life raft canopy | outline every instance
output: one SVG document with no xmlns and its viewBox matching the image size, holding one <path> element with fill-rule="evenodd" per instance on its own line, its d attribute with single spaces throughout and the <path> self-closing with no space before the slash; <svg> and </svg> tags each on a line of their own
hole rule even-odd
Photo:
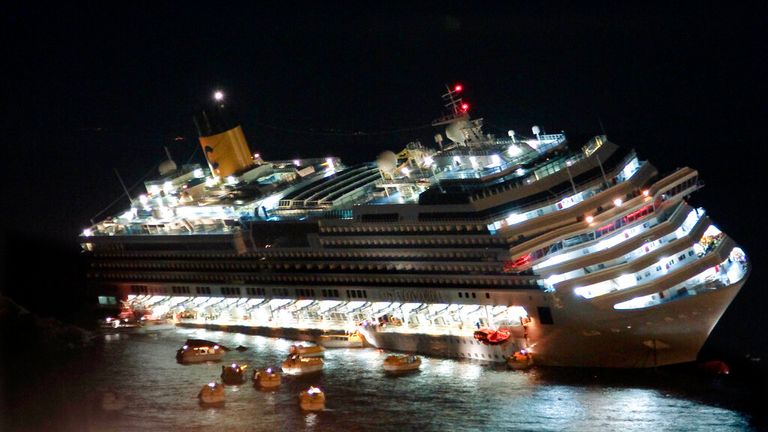
<svg viewBox="0 0 768 432">
<path fill-rule="evenodd" d="M 474 332 L 474 338 L 479 341 L 487 345 L 496 345 L 501 344 L 507 341 L 511 334 L 509 330 L 505 329 L 491 330 L 493 329 L 481 329 Z"/>
</svg>

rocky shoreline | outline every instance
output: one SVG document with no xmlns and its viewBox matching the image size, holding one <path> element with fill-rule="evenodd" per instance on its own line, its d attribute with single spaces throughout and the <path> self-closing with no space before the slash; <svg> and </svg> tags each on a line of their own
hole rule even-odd
<svg viewBox="0 0 768 432">
<path fill-rule="evenodd" d="M 74 325 L 66 323 L 57 319 L 40 317 L 21 306 L 8 297 L 0 296 L 0 340 L 4 346 L 0 359 L 4 363 L 12 363 L 16 359 L 25 359 L 30 356 L 36 357 L 53 355 L 59 356 L 80 351 L 95 344 L 98 339 L 94 333 Z"/>
</svg>

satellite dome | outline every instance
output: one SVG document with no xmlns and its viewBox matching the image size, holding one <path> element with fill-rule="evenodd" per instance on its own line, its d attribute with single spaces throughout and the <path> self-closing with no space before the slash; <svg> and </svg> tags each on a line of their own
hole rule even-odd
<svg viewBox="0 0 768 432">
<path fill-rule="evenodd" d="M 445 133 L 448 139 L 458 144 L 464 142 L 466 138 L 463 132 L 463 130 L 469 127 L 469 122 L 465 119 L 461 119 L 450 123 L 447 127 L 446 125 Z"/>
<path fill-rule="evenodd" d="M 158 168 L 159 173 L 161 176 L 165 176 L 177 170 L 177 166 L 173 160 L 169 159 L 167 159 L 160 164 Z"/>
<path fill-rule="evenodd" d="M 391 151 L 384 151 L 378 156 L 377 160 L 377 164 L 380 169 L 384 171 L 391 171 L 396 167 L 397 163 L 397 157 L 395 153 Z"/>
<path fill-rule="evenodd" d="M 159 173 L 161 176 L 165 176 L 177 170 L 177 166 L 172 159 L 170 152 L 167 147 L 163 147 L 167 156 L 167 160 L 163 161 L 158 168 Z"/>
</svg>

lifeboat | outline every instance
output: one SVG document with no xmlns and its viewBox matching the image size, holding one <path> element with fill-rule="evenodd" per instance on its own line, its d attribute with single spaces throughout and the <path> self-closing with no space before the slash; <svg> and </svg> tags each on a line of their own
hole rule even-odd
<svg viewBox="0 0 768 432">
<path fill-rule="evenodd" d="M 533 358 L 530 352 L 525 350 L 521 350 L 516 352 L 512 355 L 507 358 L 507 365 L 510 369 L 517 370 L 522 370 L 527 369 L 533 365 Z"/>
<path fill-rule="evenodd" d="M 498 345 L 508 341 L 511 334 L 509 330 L 505 329 L 492 330 L 490 329 L 481 329 L 474 332 L 474 338 L 479 341 L 487 345 Z"/>
<path fill-rule="evenodd" d="M 241 384 L 245 382 L 245 370 L 247 367 L 247 365 L 238 365 L 237 363 L 233 363 L 228 366 L 222 366 L 222 370 L 221 377 L 224 384 L 233 385 L 237 385 Z"/>
<path fill-rule="evenodd" d="M 385 358 L 383 365 L 384 372 L 392 373 L 409 372 L 418 370 L 421 364 L 421 360 L 419 357 L 411 355 L 390 355 Z"/>
<path fill-rule="evenodd" d="M 271 368 L 266 369 L 254 371 L 252 379 L 255 384 L 259 387 L 263 389 L 272 389 L 281 386 L 281 377 L 280 372 Z"/>
<path fill-rule="evenodd" d="M 365 343 L 363 336 L 359 332 L 355 331 L 356 332 L 340 335 L 321 335 L 318 344 L 325 348 L 362 348 Z"/>
<path fill-rule="evenodd" d="M 126 318 L 117 318 L 107 317 L 106 319 L 100 322 L 100 327 L 104 332 L 109 333 L 128 331 L 133 331 L 140 328 L 140 325 L 134 320 Z"/>
<path fill-rule="evenodd" d="M 175 322 L 171 319 L 167 319 L 161 318 L 157 319 L 147 318 L 142 318 L 139 322 L 139 326 L 138 333 L 150 333 L 174 329 L 176 326 Z"/>
<path fill-rule="evenodd" d="M 281 364 L 283 373 L 290 375 L 302 375 L 304 374 L 322 371 L 324 364 L 323 359 L 316 357 L 304 357 L 297 355 L 291 355 Z"/>
<path fill-rule="evenodd" d="M 324 356 L 324 348 L 321 346 L 306 346 L 299 344 L 291 345 L 289 352 L 292 355 L 298 355 L 302 357 L 320 357 Z"/>
<path fill-rule="evenodd" d="M 305 411 L 322 411 L 325 407 L 325 395 L 322 390 L 316 387 L 311 387 L 304 391 L 299 394 L 299 401 L 301 409 Z"/>
<path fill-rule="evenodd" d="M 225 395 L 224 386 L 215 382 L 211 382 L 203 387 L 198 394 L 198 398 L 201 404 L 206 405 L 222 405 L 225 401 Z"/>
<path fill-rule="evenodd" d="M 189 339 L 177 352 L 176 355 L 177 362 L 184 364 L 193 363 L 198 363 L 210 361 L 219 361 L 225 356 L 225 348 L 213 342 L 207 341 Z"/>
</svg>

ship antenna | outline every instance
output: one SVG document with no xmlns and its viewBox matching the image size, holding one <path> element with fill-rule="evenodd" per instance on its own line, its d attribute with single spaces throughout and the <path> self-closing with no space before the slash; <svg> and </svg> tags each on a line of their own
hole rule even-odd
<svg viewBox="0 0 768 432">
<path fill-rule="evenodd" d="M 597 116 L 601 132 L 602 132 L 602 135 L 607 136 L 602 120 L 600 115 L 598 113 Z"/>
<path fill-rule="evenodd" d="M 130 195 L 128 190 L 123 181 L 117 169 L 118 168 L 113 168 L 114 171 L 131 205 L 133 204 L 133 202 Z"/>
<path fill-rule="evenodd" d="M 443 105 L 447 108 L 450 108 L 454 117 L 459 117 L 465 115 L 469 108 L 469 105 L 463 102 L 463 99 L 459 95 L 463 90 L 463 85 L 457 83 L 451 88 L 446 83 L 446 93 L 442 95 L 442 97 L 446 103 Z"/>
<path fill-rule="evenodd" d="M 167 146 L 164 146 L 164 149 L 166 154 L 168 158 L 168 160 L 172 160 L 172 158 L 169 150 Z"/>
</svg>

